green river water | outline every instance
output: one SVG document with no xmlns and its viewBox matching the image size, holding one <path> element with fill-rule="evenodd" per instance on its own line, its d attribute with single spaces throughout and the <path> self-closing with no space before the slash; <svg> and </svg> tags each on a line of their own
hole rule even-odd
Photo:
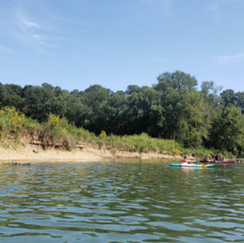
<svg viewBox="0 0 244 243">
<path fill-rule="evenodd" d="M 3 163 L 0 167 L 0 243 L 9 243 L 78 242 L 99 243 L 108 242 L 112 243 L 125 242 L 195 242 L 244 242 L 244 164 L 218 165 L 213 168 L 204 169 L 176 168 L 168 166 L 173 161 L 167 161 L 139 162 L 101 162 L 74 164 L 70 163 L 43 164 L 34 164 L 30 166 L 14 166 Z"/>
</svg>

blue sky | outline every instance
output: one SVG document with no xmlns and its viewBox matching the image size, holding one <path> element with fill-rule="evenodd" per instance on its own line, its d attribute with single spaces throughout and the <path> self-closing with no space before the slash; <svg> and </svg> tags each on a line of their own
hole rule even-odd
<svg viewBox="0 0 244 243">
<path fill-rule="evenodd" d="M 221 86 L 225 89 L 232 89 L 236 92 L 244 91 L 244 0 L 102 0 L 1 0 L 0 5 L 0 82 L 4 84 L 33 85 L 40 85 L 45 82 L 71 91 L 77 89 L 81 91 L 95 84 L 99 84 L 114 91 L 121 90 L 125 91 L 128 85 L 151 86 L 156 83 L 158 75 L 164 72 L 172 72 L 179 70 L 196 77 L 200 87 L 201 81 L 213 81 L 216 86 Z"/>
</svg>

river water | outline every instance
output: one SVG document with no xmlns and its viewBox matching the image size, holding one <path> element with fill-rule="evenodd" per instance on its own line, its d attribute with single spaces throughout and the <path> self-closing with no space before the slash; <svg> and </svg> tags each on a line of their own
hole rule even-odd
<svg viewBox="0 0 244 243">
<path fill-rule="evenodd" d="M 148 162 L 100 162 L 76 164 L 36 164 L 29 166 L 15 166 L 4 164 L 0 166 L 0 243 L 10 243 L 77 242 L 100 243 L 107 242 L 113 243 L 124 242 L 195 242 L 244 242 L 244 164 L 222 165 L 207 169 L 175 168 L 169 166 L 170 161 L 162 161 Z"/>
</svg>

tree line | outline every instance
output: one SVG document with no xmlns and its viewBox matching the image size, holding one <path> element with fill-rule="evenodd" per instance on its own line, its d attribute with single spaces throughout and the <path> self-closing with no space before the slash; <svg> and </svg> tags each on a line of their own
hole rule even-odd
<svg viewBox="0 0 244 243">
<path fill-rule="evenodd" d="M 98 135 L 104 130 L 107 134 L 122 135 L 132 135 L 145 133 L 154 138 L 158 138 L 174 140 L 185 148 L 202 148 L 213 149 L 238 155 L 244 153 L 244 92 L 235 92 L 229 89 L 223 91 L 221 87 L 216 87 L 213 81 L 203 81 L 198 91 L 198 82 L 195 77 L 180 71 L 173 72 L 164 72 L 157 77 L 157 82 L 150 87 L 146 86 L 129 85 L 125 91 L 119 91 L 115 92 L 100 85 L 92 85 L 84 91 L 75 90 L 71 91 L 64 90 L 57 86 L 55 87 L 45 82 L 40 86 L 27 85 L 23 87 L 15 84 L 5 84 L 0 83 L 0 97 L 1 107 L 14 107 L 26 116 L 36 120 L 41 123 L 46 122 L 50 114 L 54 114 L 58 116 L 67 118 L 69 122 L 77 127 L 81 127 Z"/>
</svg>

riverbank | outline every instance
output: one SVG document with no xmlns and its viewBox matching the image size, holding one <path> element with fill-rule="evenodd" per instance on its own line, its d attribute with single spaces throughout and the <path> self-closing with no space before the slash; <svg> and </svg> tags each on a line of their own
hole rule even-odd
<svg viewBox="0 0 244 243">
<path fill-rule="evenodd" d="M 135 152 L 117 151 L 114 155 L 110 150 L 91 148 L 93 147 L 86 146 L 82 149 L 78 148 L 74 149 L 71 151 L 66 151 L 59 149 L 51 148 L 44 150 L 40 146 L 29 144 L 25 145 L 19 145 L 14 148 L 8 148 L 0 147 L 0 163 L 10 162 L 15 161 L 27 161 L 33 163 L 50 162 L 65 162 L 70 161 L 79 163 L 80 162 L 90 162 L 119 159 L 125 160 L 128 159 L 154 160 L 161 159 L 168 159 L 166 160 L 180 159 L 181 157 L 177 155 L 173 156 L 169 154 L 165 153 L 139 153 Z"/>
</svg>

